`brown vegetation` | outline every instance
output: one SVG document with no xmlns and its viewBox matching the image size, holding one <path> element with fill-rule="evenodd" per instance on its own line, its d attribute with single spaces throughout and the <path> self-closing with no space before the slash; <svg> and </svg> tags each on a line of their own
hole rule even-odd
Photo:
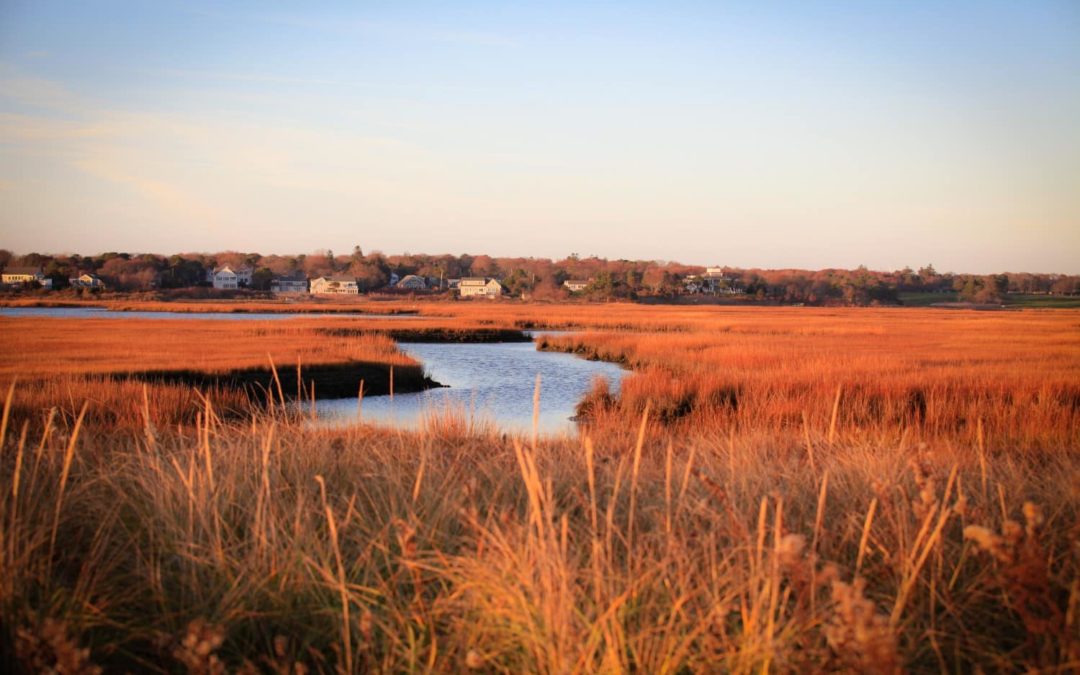
<svg viewBox="0 0 1080 675">
<path fill-rule="evenodd" d="M 177 429 L 158 415 L 170 402 L 153 402 L 139 415 L 142 388 L 129 391 L 136 427 L 105 428 L 59 417 L 14 422 L 6 412 L 0 435 L 0 655 L 0 668 L 213 672 L 627 672 L 1067 672 L 1080 666 L 1080 458 L 1076 403 L 1080 350 L 1075 313 L 735 311 L 695 308 L 504 306 L 428 306 L 415 328 L 582 326 L 592 332 L 551 338 L 547 346 L 625 362 L 636 368 L 617 396 L 598 383 L 583 412 L 595 418 L 581 439 L 519 439 L 474 426 L 450 412 L 435 415 L 420 434 L 372 428 L 318 429 L 266 407 L 235 423 L 224 420 L 210 400 L 199 399 L 195 424 Z M 261 345 L 259 330 L 301 332 L 331 325 L 298 320 L 220 329 Z M 333 319 L 347 342 L 364 323 Z M 10 409 L 37 393 L 19 385 L 9 399 Z M 101 362 L 126 356 L 118 345 Z"/>
<path fill-rule="evenodd" d="M 42 418 L 53 406 L 72 420 L 84 401 L 91 401 L 90 420 L 104 424 L 141 425 L 146 407 L 156 419 L 176 423 L 193 421 L 204 396 L 208 396 L 222 412 L 233 415 L 263 408 L 266 400 L 358 395 L 361 379 L 368 394 L 388 393 L 392 367 L 395 386 L 399 392 L 420 390 L 429 386 L 420 364 L 399 351 L 393 340 L 371 324 L 348 335 L 328 334 L 325 322 L 309 320 L 257 321 L 117 319 L 60 319 L 36 320 L 0 318 L 0 330 L 5 336 L 6 350 L 0 354 L 0 388 L 17 379 L 20 391 L 13 419 Z M 144 395 L 144 385 L 154 390 Z"/>
<path fill-rule="evenodd" d="M 981 433 L 996 446 L 1054 450 L 1075 445 L 1080 437 L 1080 337 L 1073 313 L 968 313 L 944 315 L 935 311 L 720 310 L 686 321 L 682 332 L 641 334 L 588 332 L 542 338 L 540 347 L 626 364 L 636 372 L 624 380 L 617 407 L 620 424 L 637 417 L 648 403 L 659 419 L 697 429 L 774 431 L 828 428 L 833 436 L 848 429 L 886 433 L 906 429 L 910 434 L 973 441 Z"/>
</svg>

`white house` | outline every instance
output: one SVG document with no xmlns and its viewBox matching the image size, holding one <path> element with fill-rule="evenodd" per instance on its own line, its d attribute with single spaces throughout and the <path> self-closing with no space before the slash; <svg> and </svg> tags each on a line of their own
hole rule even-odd
<svg viewBox="0 0 1080 675">
<path fill-rule="evenodd" d="M 52 288 L 52 279 L 45 276 L 42 271 L 41 267 L 7 267 L 0 276 L 0 281 L 4 284 L 15 286 L 23 286 L 35 282 L 48 289 Z"/>
<path fill-rule="evenodd" d="M 481 277 L 479 278 L 465 278 L 461 279 L 459 286 L 460 297 L 464 298 L 471 297 L 484 297 L 491 298 L 500 297 L 503 292 L 503 287 L 497 280 Z"/>
<path fill-rule="evenodd" d="M 352 277 L 340 276 L 323 276 L 311 280 L 310 285 L 310 294 L 348 294 L 355 295 L 359 293 L 358 285 L 356 279 Z"/>
<path fill-rule="evenodd" d="M 410 290 L 427 290 L 427 284 L 424 279 L 419 276 L 410 274 L 402 278 L 396 285 L 396 288 Z"/>
<path fill-rule="evenodd" d="M 277 276 L 271 280 L 270 289 L 273 294 L 304 294 L 308 293 L 309 287 L 309 282 L 305 275 L 297 273 L 297 274 Z"/>
<path fill-rule="evenodd" d="M 571 292 L 579 292 L 585 290 L 591 281 L 585 280 L 566 280 L 562 283 L 564 287 Z"/>
<path fill-rule="evenodd" d="M 88 273 L 84 273 L 78 277 L 69 278 L 69 285 L 73 288 L 100 289 L 104 289 L 104 284 L 100 278 L 96 275 Z"/>
<path fill-rule="evenodd" d="M 216 289 L 230 289 L 245 288 L 251 284 L 253 270 L 245 265 L 234 270 L 231 266 L 225 265 L 214 269 L 208 272 L 208 279 Z"/>
<path fill-rule="evenodd" d="M 705 293 L 729 295 L 740 294 L 744 291 L 736 286 L 733 279 L 725 276 L 722 267 L 708 267 L 703 275 L 689 275 L 685 277 L 684 282 L 685 289 L 689 293 Z"/>
</svg>

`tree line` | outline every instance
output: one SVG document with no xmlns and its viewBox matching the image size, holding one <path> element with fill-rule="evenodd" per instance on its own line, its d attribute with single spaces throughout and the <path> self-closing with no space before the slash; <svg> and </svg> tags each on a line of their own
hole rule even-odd
<svg viewBox="0 0 1080 675">
<path fill-rule="evenodd" d="M 331 249 L 296 255 L 264 255 L 234 251 L 164 255 L 145 253 L 107 252 L 95 255 L 29 253 L 21 256 L 0 248 L 0 268 L 19 266 L 40 267 L 56 289 L 66 288 L 68 279 L 87 272 L 98 275 L 111 290 L 125 292 L 162 291 L 206 287 L 206 270 L 225 265 L 254 269 L 250 291 L 267 291 L 275 275 L 303 274 L 310 278 L 326 275 L 343 275 L 355 278 L 362 293 L 384 290 L 393 276 L 419 275 L 428 279 L 444 280 L 466 277 L 498 278 L 510 295 L 542 300 L 564 298 L 571 294 L 562 284 L 568 280 L 588 281 L 586 288 L 576 295 L 595 300 L 674 299 L 688 294 L 688 281 L 703 274 L 706 268 L 667 261 L 611 259 L 573 254 L 561 260 L 529 257 L 493 257 L 488 255 L 412 254 L 389 255 L 376 251 L 365 254 L 358 245 L 350 253 L 337 255 Z M 899 304 L 901 293 L 940 293 L 943 300 L 957 299 L 983 303 L 998 302 L 1010 293 L 1080 295 L 1080 276 L 1030 273 L 983 275 L 940 273 L 928 264 L 916 270 L 876 271 L 865 268 L 819 270 L 722 268 L 723 278 L 718 285 L 734 298 L 770 302 L 827 305 Z"/>
</svg>

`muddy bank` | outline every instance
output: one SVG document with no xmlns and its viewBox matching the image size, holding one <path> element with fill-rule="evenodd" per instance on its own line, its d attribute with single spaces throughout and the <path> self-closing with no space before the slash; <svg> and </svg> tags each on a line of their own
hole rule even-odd
<svg viewBox="0 0 1080 675">
<path fill-rule="evenodd" d="M 320 333 L 337 337 L 347 337 L 375 333 L 386 335 L 398 342 L 417 343 L 489 343 L 512 342 L 531 342 L 532 338 L 520 330 L 495 328 L 456 329 L 450 328 L 391 328 L 379 330 L 332 327 L 315 329 Z"/>
<path fill-rule="evenodd" d="M 314 386 L 315 399 L 357 397 L 362 380 L 365 395 L 383 395 L 391 393 L 391 378 L 394 393 L 410 393 L 443 386 L 425 375 L 422 366 L 390 366 L 386 364 L 354 361 L 342 363 L 304 366 L 298 378 L 295 366 L 282 365 L 278 370 L 281 390 L 287 399 L 310 398 Z M 186 385 L 202 389 L 220 387 L 244 390 L 257 399 L 265 399 L 268 391 L 273 391 L 276 398 L 278 387 L 273 372 L 268 366 L 217 373 L 181 370 L 163 370 L 129 373 L 118 376 L 141 381 Z"/>
</svg>

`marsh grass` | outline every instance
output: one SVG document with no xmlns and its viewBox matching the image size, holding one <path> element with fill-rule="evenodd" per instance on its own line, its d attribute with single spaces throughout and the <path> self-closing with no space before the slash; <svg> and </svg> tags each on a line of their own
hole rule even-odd
<svg viewBox="0 0 1080 675">
<path fill-rule="evenodd" d="M 478 432 L 464 419 L 447 434 L 447 419 L 419 434 L 360 427 L 331 431 L 265 415 L 232 425 L 207 406 L 195 428 L 183 433 L 107 434 L 60 424 L 34 445 L 22 434 L 7 434 L 0 474 L 3 571 L 0 599 L 7 670 L 75 658 L 82 666 L 210 672 L 298 664 L 315 671 L 484 670 L 500 672 L 716 671 L 897 670 L 1069 668 L 1077 665 L 1077 518 L 1080 457 L 1068 449 L 1054 455 L 980 455 L 977 448 L 923 445 L 917 438 L 846 435 L 832 444 L 819 442 L 811 469 L 802 435 L 747 435 L 689 441 L 637 432 L 624 439 L 545 440 Z"/>
<path fill-rule="evenodd" d="M 1055 319 L 1030 342 L 1051 365 L 1012 364 L 1016 351 L 994 361 L 991 341 L 938 384 L 925 382 L 927 418 L 941 414 L 933 386 L 964 386 L 948 405 L 968 422 L 962 429 L 900 417 L 906 376 L 884 349 L 876 382 L 872 363 L 844 353 L 807 362 L 793 335 L 808 334 L 814 347 L 836 343 L 807 324 L 754 324 L 755 333 L 795 341 L 776 364 L 764 352 L 740 351 L 752 376 L 708 371 L 720 357 L 677 331 L 624 343 L 617 336 L 573 336 L 567 344 L 607 350 L 634 363 L 644 381 L 613 397 L 599 383 L 590 398 L 603 403 L 580 438 L 504 434 L 456 409 L 439 410 L 417 433 L 366 426 L 326 429 L 267 405 L 230 416 L 222 399 L 204 392 L 183 404 L 154 388 L 119 391 L 111 402 L 136 424 L 99 419 L 77 397 L 10 387 L 0 428 L 0 671 L 267 672 L 823 672 L 1067 672 L 1080 668 L 1080 446 L 1062 386 L 1076 367 L 1075 339 Z M 20 399 L 49 400 L 63 409 L 19 418 Z M 687 414 L 672 416 L 664 386 L 694 402 Z M 710 396 L 708 408 L 696 403 L 714 380 L 735 393 Z M 195 419 L 177 425 L 169 409 L 190 404 Z M 855 332 L 880 338 L 889 334 L 864 323 Z M 881 397 L 880 415 L 866 416 L 872 395 Z M 931 339 L 947 342 L 957 335 L 940 327 Z M 628 321 L 618 309 L 603 322 Z M 939 348 L 933 358 L 961 358 Z"/>
</svg>

